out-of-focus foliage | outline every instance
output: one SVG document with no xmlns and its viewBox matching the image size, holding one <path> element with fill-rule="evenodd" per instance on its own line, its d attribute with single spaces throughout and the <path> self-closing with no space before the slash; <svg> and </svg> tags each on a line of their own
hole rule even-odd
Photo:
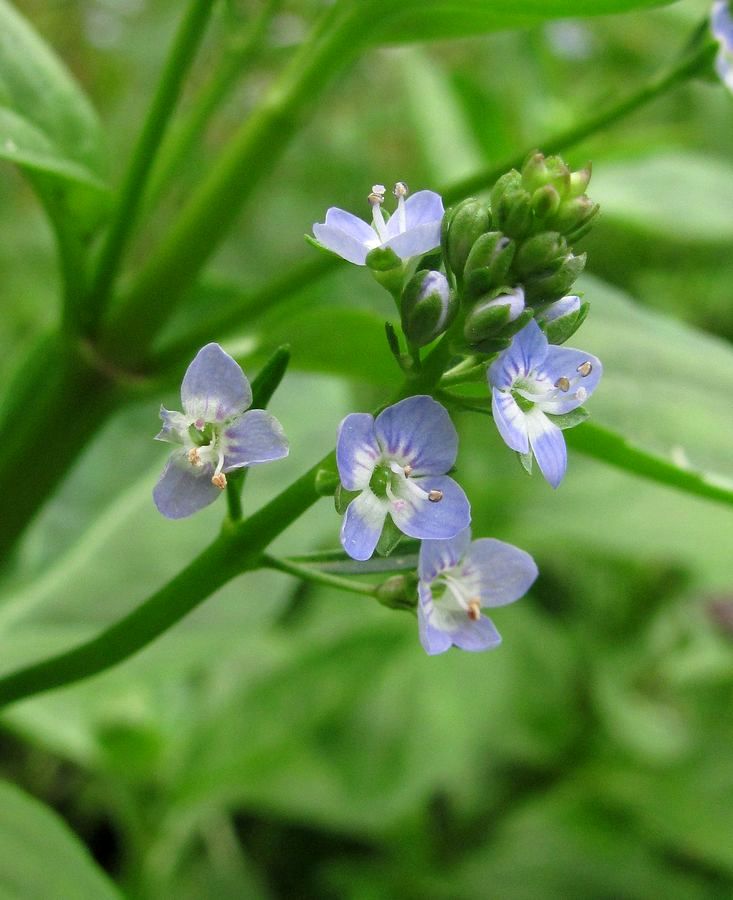
<svg viewBox="0 0 733 900">
<path fill-rule="evenodd" d="M 55 808 L 124 889 L 136 897 L 508 898 L 718 898 L 733 895 L 733 588 L 731 511 L 572 456 L 567 480 L 558 492 L 525 475 L 485 417 L 457 415 L 461 436 L 459 475 L 474 505 L 474 532 L 514 542 L 534 554 L 542 574 L 531 596 L 495 616 L 505 644 L 492 654 L 424 656 L 412 617 L 268 572 L 237 579 L 154 645 L 99 678 L 19 704 L 2 715 L 3 775 Z M 676 54 L 707 10 L 707 2 L 684 0 L 667 8 L 553 22 L 467 39 L 369 51 L 329 94 L 218 255 L 203 287 L 170 327 L 169 336 L 313 253 L 301 239 L 329 204 L 364 212 L 370 185 L 403 179 L 413 188 L 436 188 L 529 148 L 646 79 Z M 583 290 L 593 309 L 576 342 L 604 359 L 605 377 L 590 406 L 595 419 L 691 467 L 732 479 L 733 285 L 733 99 L 713 82 L 695 81 L 567 153 L 574 166 L 593 159 L 591 195 L 602 207 L 601 219 L 582 247 L 590 255 Z M 166 452 L 153 442 L 159 400 L 175 407 L 174 382 L 157 397 L 140 399 L 111 420 L 34 523 L 0 592 L 2 671 L 72 644 L 118 618 L 180 569 L 216 533 L 220 509 L 177 524 L 161 522 L 149 497 Z M 252 374 L 272 347 L 289 339 L 295 366 L 271 405 L 292 441 L 288 461 L 252 472 L 245 501 L 252 510 L 332 447 L 341 416 L 379 403 L 394 376 L 381 325 L 394 312 L 364 271 L 341 267 L 253 324 L 244 320 L 226 345 Z M 114 177 L 119 178 L 180 11 L 178 2 L 24 1 L 17 6 L 64 59 L 106 123 Z M 25 182 L 4 165 L 0 182 L 0 370 L 4 379 L 56 315 L 58 278 L 51 235 Z M 185 160 L 132 251 L 129 268 L 140 265 L 232 130 L 246 116 L 305 31 L 320 3 L 289 0 L 275 19 L 259 62 Z M 4 800 L 46 837 L 45 866 L 58 846 L 82 896 L 90 865 L 58 825 L 15 791 Z M 339 519 L 324 500 L 282 537 L 279 547 L 302 552 L 336 545 Z M 222 5 L 183 104 L 191 104 L 233 28 L 260 6 L 243 0 Z M 398 43 L 439 35 L 434 23 L 419 34 L 405 18 Z M 5 889 L 10 835 L 0 832 L 0 894 Z M 601 4 L 567 2 L 559 12 L 599 12 Z M 441 6 L 483 17 L 486 3 Z M 453 33 L 474 31 L 467 18 Z"/>
</svg>

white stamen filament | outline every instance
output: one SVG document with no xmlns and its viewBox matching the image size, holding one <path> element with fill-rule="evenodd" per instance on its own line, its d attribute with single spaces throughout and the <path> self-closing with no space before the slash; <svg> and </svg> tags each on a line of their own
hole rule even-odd
<svg viewBox="0 0 733 900">
<path fill-rule="evenodd" d="M 396 182 L 393 192 L 398 201 L 396 213 L 398 217 L 398 229 L 400 234 L 404 233 L 406 229 L 406 222 L 405 199 L 408 193 L 407 185 L 403 182 Z"/>
<path fill-rule="evenodd" d="M 387 240 L 386 225 L 383 214 L 381 209 L 381 205 L 384 201 L 385 186 L 381 185 L 373 185 L 368 200 L 372 208 L 373 222 L 373 226 L 378 236 L 381 243 L 383 243 Z"/>
</svg>

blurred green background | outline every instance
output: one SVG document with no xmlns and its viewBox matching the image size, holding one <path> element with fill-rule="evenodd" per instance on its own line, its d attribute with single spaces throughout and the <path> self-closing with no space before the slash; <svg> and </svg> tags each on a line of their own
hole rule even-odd
<svg viewBox="0 0 733 900">
<path fill-rule="evenodd" d="M 733 898 L 733 519 L 731 511 L 573 455 L 560 491 L 524 474 L 485 417 L 460 417 L 459 476 L 474 506 L 474 533 L 510 541 L 533 553 L 542 573 L 531 595 L 494 616 L 505 643 L 493 654 L 424 656 L 413 617 L 269 572 L 238 578 L 151 647 L 101 677 L 12 706 L 0 722 L 0 775 L 19 786 L 0 789 L 0 897 L 105 897 L 115 892 L 90 859 L 135 898 L 603 898 Z M 211 267 L 212 297 L 184 310 L 168 332 L 227 303 L 227 285 L 254 287 L 314 253 L 301 238 L 332 204 L 365 214 L 370 185 L 405 180 L 413 189 L 438 188 L 529 148 L 642 83 L 680 51 L 709 4 L 686 0 L 657 10 L 368 52 L 331 90 L 243 216 Z M 593 307 L 573 343 L 603 358 L 606 375 L 590 407 L 595 418 L 652 450 L 733 480 L 733 144 L 733 98 L 712 80 L 683 86 L 564 155 L 574 167 L 594 161 L 589 195 L 603 207 L 599 222 L 581 246 L 590 256 L 582 287 Z M 164 396 L 128 407 L 109 422 L 34 523 L 0 589 L 3 672 L 95 634 L 176 573 L 216 533 L 223 511 L 219 504 L 182 523 L 162 521 L 149 496 L 167 452 L 156 442 L 158 400 L 177 407 L 174 384 Z M 245 503 L 252 510 L 332 447 L 341 416 L 379 403 L 396 374 L 379 331 L 393 310 L 366 272 L 345 265 L 224 342 L 252 375 L 269 348 L 291 339 L 294 365 L 271 406 L 292 440 L 289 460 L 252 472 Z M 119 180 L 181 9 L 173 0 L 24 0 L 16 5 L 58 52 L 92 99 L 108 131 L 112 178 Z M 51 233 L 31 190 L 5 163 L 0 178 L 0 377 L 6 380 L 31 344 L 57 316 L 59 282 Z M 307 30 L 317 0 L 283 2 L 256 64 L 177 171 L 175 183 L 146 221 L 128 259 L 131 272 L 140 263 L 229 135 L 250 111 Z M 194 70 L 184 110 L 239 27 L 261 4 L 223 3 Z M 281 538 L 276 548 L 291 553 L 336 546 L 340 520 L 324 500 Z M 57 822 L 28 795 L 56 809 Z"/>
</svg>

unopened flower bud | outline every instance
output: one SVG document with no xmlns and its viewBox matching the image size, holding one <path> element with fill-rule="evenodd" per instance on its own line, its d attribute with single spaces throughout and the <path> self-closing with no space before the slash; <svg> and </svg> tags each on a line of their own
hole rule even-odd
<svg viewBox="0 0 733 900">
<path fill-rule="evenodd" d="M 514 260 L 514 270 L 522 281 L 537 273 L 550 274 L 560 268 L 568 253 L 567 241 L 556 231 L 544 231 L 524 241 L 519 247 Z"/>
<path fill-rule="evenodd" d="M 574 198 L 583 194 L 587 188 L 592 174 L 592 165 L 589 161 L 582 169 L 571 172 L 570 181 L 569 197 Z"/>
<path fill-rule="evenodd" d="M 493 227 L 497 228 L 512 238 L 520 239 L 530 232 L 533 219 L 531 204 L 531 194 L 522 186 L 520 174 L 516 170 L 512 170 L 498 180 L 491 193 L 491 206 Z"/>
<path fill-rule="evenodd" d="M 465 265 L 472 247 L 478 238 L 489 230 L 491 226 L 491 214 L 487 203 L 472 198 L 468 198 L 447 212 L 443 224 L 443 246 L 449 266 L 458 279 L 462 278 Z"/>
<path fill-rule="evenodd" d="M 548 223 L 554 229 L 564 234 L 570 234 L 575 232 L 581 227 L 590 222 L 597 214 L 600 207 L 586 195 L 582 195 L 567 200 L 560 204 L 559 208 Z"/>
<path fill-rule="evenodd" d="M 552 184 L 548 184 L 538 189 L 532 194 L 531 201 L 531 205 L 534 213 L 540 219 L 544 219 L 555 214 L 560 206 L 561 198 L 556 188 Z"/>
<path fill-rule="evenodd" d="M 479 300 L 467 314 L 464 326 L 464 336 L 469 346 L 474 346 L 489 338 L 499 336 L 508 324 L 515 321 L 525 309 L 524 292 L 521 286 L 517 286 L 514 290 L 503 293 L 491 299 Z"/>
<path fill-rule="evenodd" d="M 446 277 L 439 271 L 424 270 L 417 273 L 408 283 L 402 295 L 401 310 L 402 329 L 411 346 L 415 348 L 425 346 L 445 331 L 452 322 L 458 307 L 458 300 L 452 293 Z"/>
<path fill-rule="evenodd" d="M 392 609 L 398 609 L 413 610 L 417 604 L 417 581 L 413 574 L 407 575 L 397 575 L 388 579 L 377 588 L 376 597 L 381 604 Z"/>
<path fill-rule="evenodd" d="M 545 333 L 550 344 L 558 345 L 563 343 L 570 338 L 580 326 L 586 317 L 589 310 L 589 304 L 583 301 L 576 295 L 568 295 L 548 305 L 539 311 L 534 317 Z"/>
<path fill-rule="evenodd" d="M 546 275 L 540 274 L 524 281 L 525 293 L 525 300 L 527 304 L 536 305 L 542 303 L 551 302 L 564 296 L 584 269 L 586 260 L 586 254 L 575 255 L 569 252 L 555 272 Z"/>
<path fill-rule="evenodd" d="M 522 168 L 521 177 L 521 182 L 524 188 L 532 193 L 544 186 L 549 185 L 554 186 L 561 198 L 565 197 L 569 191 L 571 174 L 569 169 L 560 156 L 545 157 L 541 152 L 535 152 L 528 157 Z"/>
<path fill-rule="evenodd" d="M 507 275 L 512 264 L 516 248 L 515 242 L 500 232 L 495 231 L 484 234 L 474 242 L 465 265 L 464 274 L 467 293 L 472 296 L 481 296 L 491 292 L 507 282 Z"/>
</svg>

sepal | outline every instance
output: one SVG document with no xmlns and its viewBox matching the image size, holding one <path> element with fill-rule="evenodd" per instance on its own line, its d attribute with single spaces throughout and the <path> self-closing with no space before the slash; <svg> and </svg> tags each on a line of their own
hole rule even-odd
<svg viewBox="0 0 733 900">
<path fill-rule="evenodd" d="M 474 198 L 468 198 L 448 211 L 443 221 L 442 244 L 447 265 L 461 283 L 468 256 L 477 240 L 491 229 L 491 214 L 488 204 Z"/>
<path fill-rule="evenodd" d="M 336 511 L 339 515 L 344 515 L 350 503 L 360 495 L 362 491 L 350 491 L 343 487 L 342 483 L 339 483 L 334 492 L 334 504 Z"/>
<path fill-rule="evenodd" d="M 414 611 L 417 605 L 417 585 L 418 581 L 414 572 L 391 577 L 377 587 L 376 596 L 379 603 L 388 608 L 402 610 Z"/>
<path fill-rule="evenodd" d="M 403 331 L 411 347 L 418 348 L 428 344 L 441 334 L 445 332 L 452 322 L 458 310 L 458 299 L 451 290 L 446 278 L 442 273 L 434 271 L 419 271 L 408 283 L 403 293 L 401 303 L 401 322 Z"/>
<path fill-rule="evenodd" d="M 394 522 L 390 516 L 387 516 L 379 539 L 375 551 L 380 557 L 388 557 L 395 550 L 402 538 L 403 534 Z"/>
<path fill-rule="evenodd" d="M 516 253 L 516 243 L 500 231 L 494 231 L 482 235 L 474 244 L 468 256 L 464 270 L 465 290 L 469 296 L 478 297 L 491 292 L 508 281 L 508 274 Z"/>
<path fill-rule="evenodd" d="M 586 409 L 580 406 L 566 413 L 557 415 L 548 413 L 544 413 L 550 421 L 562 430 L 572 428 L 582 423 L 588 419 L 590 415 Z"/>
</svg>

